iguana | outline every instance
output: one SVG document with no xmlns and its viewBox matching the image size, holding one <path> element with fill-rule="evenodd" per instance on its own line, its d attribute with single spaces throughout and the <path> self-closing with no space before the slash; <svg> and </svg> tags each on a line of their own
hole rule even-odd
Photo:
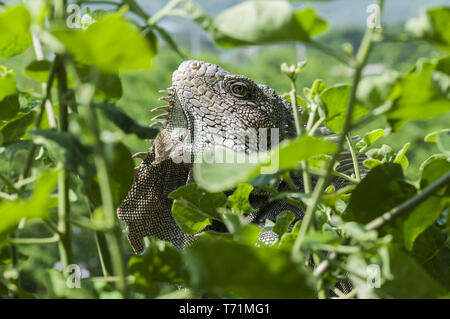
<svg viewBox="0 0 450 319">
<path fill-rule="evenodd" d="M 129 234 L 128 239 L 135 253 L 141 253 L 144 249 L 143 238 L 150 235 L 173 243 L 175 247 L 180 248 L 194 239 L 193 235 L 184 234 L 176 224 L 171 213 L 172 200 L 167 197 L 169 193 L 182 186 L 194 182 L 192 165 L 192 161 L 205 150 L 214 146 L 220 146 L 247 153 L 258 151 L 258 143 L 249 143 L 247 135 L 242 132 L 258 135 L 261 128 L 273 128 L 278 129 L 280 140 L 296 137 L 296 133 L 291 105 L 267 86 L 255 83 L 245 76 L 229 73 L 217 65 L 200 61 L 183 61 L 172 77 L 172 85 L 166 92 L 167 96 L 162 99 L 168 101 L 168 106 L 163 107 L 164 111 L 163 117 L 164 123 L 163 128 L 157 136 L 149 152 L 144 153 L 143 160 L 138 169 L 132 188 L 118 210 L 118 217 L 126 223 Z M 285 210 L 291 210 L 301 219 L 302 211 L 282 200 L 268 201 L 268 193 L 255 191 L 250 194 L 250 203 L 257 211 L 247 216 L 247 221 L 261 224 L 267 219 L 275 220 L 278 213 Z M 273 242 L 277 236 L 273 231 L 261 234 L 260 241 L 266 243 Z M 352 167 L 351 161 L 346 163 L 341 162 L 341 170 L 347 170 Z M 323 127 L 318 133 L 326 136 L 332 132 Z M 207 229 L 220 229 L 224 225 L 214 224 Z M 277 187 L 281 189 L 287 186 L 280 182 Z M 302 188 L 301 178 L 297 178 L 299 188 Z"/>
</svg>

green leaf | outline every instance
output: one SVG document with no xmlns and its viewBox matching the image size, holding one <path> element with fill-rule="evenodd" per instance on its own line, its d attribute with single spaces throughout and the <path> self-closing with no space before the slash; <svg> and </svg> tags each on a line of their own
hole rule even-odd
<svg viewBox="0 0 450 319">
<path fill-rule="evenodd" d="M 45 146 L 50 156 L 54 162 L 62 161 L 67 168 L 84 179 L 91 179 L 95 174 L 95 167 L 92 161 L 89 157 L 92 151 L 80 142 L 77 137 L 67 132 L 59 132 L 51 130 L 35 130 L 28 132 L 34 136 L 33 142 Z"/>
<path fill-rule="evenodd" d="M 0 66 L 0 101 L 4 99 L 4 98 L 8 96 L 15 95 L 17 92 L 16 87 L 15 74 L 12 70 L 8 70 L 5 66 Z"/>
<path fill-rule="evenodd" d="M 16 140 L 20 138 L 26 133 L 27 127 L 33 123 L 36 113 L 35 111 L 31 111 L 27 113 L 20 113 L 22 112 L 17 113 L 15 117 L 1 127 L 0 131 L 3 136 L 3 144 L 5 144 Z"/>
<path fill-rule="evenodd" d="M 387 270 L 383 268 L 388 268 L 392 278 L 386 278 L 382 275 L 379 287 L 370 287 L 371 279 L 368 264 L 364 259 L 361 254 L 353 254 L 349 256 L 346 267 L 350 270 L 349 275 L 353 285 L 357 290 L 358 298 L 400 298 L 398 299 L 409 298 L 417 299 L 424 298 L 440 298 L 445 297 L 447 293 L 444 288 L 437 283 L 413 258 L 400 250 L 393 246 L 389 248 L 389 265 L 385 265 L 380 269 L 381 275 Z M 355 275 L 355 272 L 369 278 L 367 280 Z"/>
<path fill-rule="evenodd" d="M 284 41 L 297 41 L 309 42 L 311 37 L 324 31 L 327 29 L 327 23 L 321 18 L 317 16 L 314 9 L 309 8 L 295 12 L 292 7 L 288 2 L 278 1 L 256 1 L 246 1 L 223 11 L 213 20 L 211 30 L 214 40 L 220 45 L 227 47 L 242 45 L 269 43 Z"/>
<path fill-rule="evenodd" d="M 409 163 L 407 158 L 405 155 L 405 154 L 409 147 L 411 143 L 407 142 L 397 154 L 393 162 L 401 164 L 404 169 L 405 169 L 408 167 Z"/>
<path fill-rule="evenodd" d="M 252 245 L 254 245 L 258 240 L 261 233 L 261 229 L 256 225 L 252 224 L 248 224 L 245 220 L 242 215 L 238 215 L 227 210 L 223 209 L 219 209 L 221 215 L 222 221 L 226 227 L 228 231 L 232 234 L 234 240 Z"/>
<path fill-rule="evenodd" d="M 202 189 L 196 184 L 192 183 L 182 187 L 170 193 L 168 197 L 174 200 L 172 207 L 172 214 L 177 224 L 185 233 L 194 234 L 202 230 L 208 225 L 212 224 L 211 219 L 221 220 L 221 216 L 217 212 L 217 207 L 222 207 L 226 202 L 226 197 L 222 192 L 212 193 L 208 193 Z"/>
<path fill-rule="evenodd" d="M 0 226 L 0 239 L 10 232 L 14 231 L 22 218 L 30 219 L 37 218 L 47 218 L 49 214 L 49 209 L 54 204 L 54 200 L 49 196 L 55 187 L 57 180 L 57 175 L 55 170 L 48 170 L 40 176 L 36 182 L 33 193 L 30 199 L 24 200 L 4 201 L 0 203 L 0 208 L 2 219 Z"/>
<path fill-rule="evenodd" d="M 128 263 L 129 272 L 134 276 L 134 281 L 133 286 L 139 290 L 145 292 L 152 286 L 158 283 L 168 283 L 180 285 L 188 283 L 188 274 L 185 268 L 180 251 L 176 249 L 169 243 L 157 240 L 152 240 L 151 245 L 146 249 L 142 255 L 131 257 Z"/>
<path fill-rule="evenodd" d="M 116 74 L 110 74 L 99 72 L 95 73 L 92 72 L 92 68 L 87 65 L 77 64 L 77 70 L 82 81 L 85 82 L 91 82 L 96 84 L 95 98 L 102 100 L 115 101 L 121 98 L 122 94 L 122 85 L 119 76 Z"/>
<path fill-rule="evenodd" d="M 388 100 L 393 102 L 391 109 L 386 112 L 387 119 L 396 130 L 400 128 L 406 120 L 421 120 L 446 113 L 450 111 L 450 107 L 449 92 L 442 90 L 450 80 L 449 74 L 434 71 L 439 62 L 421 59 L 410 72 L 400 77 L 389 95 Z"/>
<path fill-rule="evenodd" d="M 450 50 L 450 34 L 448 31 L 450 28 L 450 7 L 435 7 L 429 8 L 424 13 L 423 11 L 419 18 L 414 18 L 407 21 L 406 26 L 406 30 L 416 37 L 433 43 L 446 50 Z"/>
<path fill-rule="evenodd" d="M 365 134 L 362 140 L 357 143 L 356 146 L 359 148 L 365 148 L 370 146 L 375 143 L 378 139 L 384 136 L 384 129 L 376 129 Z"/>
<path fill-rule="evenodd" d="M 207 226 L 212 224 L 211 218 L 206 217 L 202 214 L 196 209 L 191 207 L 187 204 L 179 200 L 174 200 L 172 207 L 172 214 L 177 224 L 184 233 L 191 234 L 195 234 L 203 230 Z"/>
<path fill-rule="evenodd" d="M 445 132 L 440 132 L 437 136 L 437 144 L 440 150 L 445 153 L 449 153 L 450 151 L 450 130 Z"/>
<path fill-rule="evenodd" d="M 0 58 L 8 58 L 19 54 L 25 51 L 32 45 L 32 38 L 29 30 L 30 24 L 30 16 L 27 9 L 21 6 L 12 6 L 14 7 L 9 7 L 4 11 L 0 12 L 0 30 L 2 30 L 0 36 Z"/>
<path fill-rule="evenodd" d="M 0 121 L 9 120 L 13 118 L 19 112 L 20 108 L 19 96 L 17 95 L 6 96 L 3 100 L 0 101 Z"/>
<path fill-rule="evenodd" d="M 392 70 L 388 70 L 379 75 L 375 75 L 368 77 L 362 78 L 358 86 L 357 93 L 357 99 L 364 105 L 373 108 L 380 106 L 384 104 L 392 89 L 396 83 L 399 77 L 399 73 Z"/>
<path fill-rule="evenodd" d="M 272 230 L 273 232 L 277 233 L 280 237 L 285 233 L 287 232 L 290 225 L 295 219 L 295 214 L 290 211 L 283 211 L 277 215 L 276 222 Z"/>
<path fill-rule="evenodd" d="M 51 67 L 51 62 L 47 60 L 36 60 L 31 62 L 25 67 L 24 74 L 29 77 L 37 81 L 44 83 L 46 83 L 48 79 L 49 75 L 49 71 Z"/>
<path fill-rule="evenodd" d="M 149 68 L 154 54 L 148 42 L 140 33 L 137 27 L 127 20 L 123 18 L 121 13 L 112 13 L 104 16 L 99 20 L 88 27 L 86 31 L 74 30 L 57 30 L 52 32 L 65 46 L 67 50 L 74 56 L 77 61 L 87 65 L 92 65 L 104 73 L 113 73 L 121 70 L 126 70 L 145 69 Z"/>
<path fill-rule="evenodd" d="M 439 217 L 446 204 L 449 200 L 449 187 L 444 187 L 435 194 L 415 207 L 408 213 L 394 220 L 390 225 L 386 225 L 385 229 L 389 231 L 406 250 L 411 251 L 417 237 L 433 224 Z M 424 162 L 421 168 L 421 179 L 420 186 L 421 190 L 438 179 L 444 174 L 450 170 L 450 163 L 444 156 L 434 156 Z M 447 199 L 444 195 L 447 194 Z"/>
<path fill-rule="evenodd" d="M 438 228 L 438 227 L 433 225 L 419 235 L 414 243 L 412 254 L 421 264 L 425 264 L 432 259 L 445 247 L 446 237 L 445 233 Z M 450 278 L 446 279 L 450 280 Z"/>
<path fill-rule="evenodd" d="M 416 193 L 415 187 L 405 182 L 402 169 L 399 164 L 385 163 L 372 169 L 362 181 L 357 186 L 353 191 L 349 203 L 347 212 L 343 215 L 343 219 L 347 221 L 355 221 L 362 224 L 366 224 L 376 218 L 405 201 Z"/>
<path fill-rule="evenodd" d="M 159 130 L 155 128 L 144 126 L 140 124 L 135 121 L 129 116 L 124 112 L 113 104 L 106 103 L 104 104 L 98 105 L 102 112 L 105 117 L 112 122 L 124 132 L 128 134 L 134 134 L 138 137 L 142 139 L 152 139 L 158 134 Z"/>
<path fill-rule="evenodd" d="M 292 262 L 288 252 L 270 247 L 255 247 L 235 242 L 223 241 L 199 240 L 186 250 L 185 261 L 189 271 L 192 285 L 212 292 L 225 292 L 237 297 L 248 298 L 314 298 L 315 282 L 307 275 L 305 270 Z"/>
<path fill-rule="evenodd" d="M 443 133 L 448 134 L 446 135 L 450 134 L 450 129 L 444 129 L 430 133 L 425 136 L 424 141 L 428 142 L 432 142 L 437 143 L 437 136 Z M 445 137 L 444 138 L 445 140 Z"/>
<path fill-rule="evenodd" d="M 130 152 L 126 146 L 123 143 L 118 142 L 114 143 L 105 143 L 105 155 L 109 164 L 111 188 L 114 204 L 117 208 L 125 198 L 132 186 L 134 179 L 135 172 L 134 167 L 134 161 Z"/>
<path fill-rule="evenodd" d="M 308 159 L 321 154 L 334 152 L 338 149 L 334 143 L 317 138 L 311 137 L 303 136 L 296 139 L 282 141 L 278 147 L 274 148 L 269 152 L 261 153 L 253 153 L 249 155 L 239 154 L 228 149 L 220 148 L 213 150 L 208 150 L 205 155 L 209 158 L 215 158 L 224 154 L 225 159 L 234 159 L 233 163 L 223 163 L 211 161 L 203 161 L 200 163 L 194 163 L 194 177 L 199 185 L 209 191 L 222 191 L 230 189 L 241 183 L 250 181 L 260 175 L 272 174 L 281 170 L 293 169 L 299 161 Z M 237 161 L 240 157 L 244 161 Z"/>
<path fill-rule="evenodd" d="M 405 217 L 398 220 L 397 225 L 401 223 L 402 225 L 403 235 L 404 241 L 403 243 L 406 249 L 410 251 L 413 249 L 413 245 L 417 237 L 422 233 L 436 221 L 439 217 L 443 208 L 442 205 L 442 201 L 438 196 L 433 196 L 428 199 L 417 206 L 409 213 Z"/>
<path fill-rule="evenodd" d="M 345 84 L 339 84 L 334 86 L 326 88 L 320 95 L 320 99 L 324 102 L 327 110 L 327 116 L 325 121 L 328 128 L 335 132 L 339 132 L 342 130 L 345 119 L 348 103 L 350 95 L 350 86 Z M 366 108 L 358 104 L 357 103 L 354 107 L 352 115 L 352 122 L 360 118 L 368 112 Z"/>
<path fill-rule="evenodd" d="M 423 163 L 420 168 L 421 173 L 420 186 L 421 190 L 425 188 L 437 180 L 449 171 L 450 171 L 450 163 L 448 158 L 444 155 L 437 154 L 432 156 Z M 447 197 L 450 187 L 447 186 L 438 191 L 436 194 L 446 195 Z"/>
<path fill-rule="evenodd" d="M 391 272 L 393 275 L 393 280 L 390 280 L 385 283 L 380 288 L 385 298 L 437 298 L 446 296 L 448 294 L 443 287 L 438 284 L 414 259 L 399 249 L 390 248 Z"/>
<path fill-rule="evenodd" d="M 249 202 L 249 196 L 253 189 L 253 186 L 248 184 L 242 183 L 236 189 L 233 194 L 228 197 L 228 205 L 236 212 L 240 214 L 246 214 L 250 213 L 254 211 Z"/>
<path fill-rule="evenodd" d="M 412 253 L 414 257 L 427 271 L 435 280 L 448 290 L 450 290 L 450 253 L 448 245 L 446 246 L 447 235 L 436 226 L 431 226 L 416 239 Z"/>
</svg>

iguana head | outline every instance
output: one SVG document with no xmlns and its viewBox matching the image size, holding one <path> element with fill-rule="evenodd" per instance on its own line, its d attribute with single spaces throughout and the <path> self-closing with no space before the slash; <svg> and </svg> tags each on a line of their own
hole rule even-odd
<svg viewBox="0 0 450 319">
<path fill-rule="evenodd" d="M 260 146 L 267 142 L 266 147 L 270 148 L 273 129 L 277 130 L 280 140 L 289 137 L 295 136 L 295 127 L 290 104 L 267 86 L 256 83 L 244 76 L 230 73 L 216 65 L 202 61 L 190 60 L 182 63 L 172 76 L 172 86 L 167 90 L 168 95 L 166 99 L 169 103 L 165 131 L 170 132 L 172 138 L 177 140 L 193 155 L 199 154 L 206 148 L 213 146 L 222 146 L 238 151 L 244 151 L 248 152 L 261 150 Z"/>
</svg>

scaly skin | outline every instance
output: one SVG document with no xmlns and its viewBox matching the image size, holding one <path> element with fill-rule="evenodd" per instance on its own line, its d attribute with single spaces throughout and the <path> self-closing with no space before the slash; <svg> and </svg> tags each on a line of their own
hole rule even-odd
<svg viewBox="0 0 450 319">
<path fill-rule="evenodd" d="M 216 65 L 199 61 L 184 61 L 172 75 L 172 87 L 167 90 L 168 96 L 162 99 L 169 101 L 163 129 L 158 135 L 151 149 L 138 169 L 134 185 L 118 210 L 118 217 L 126 223 L 129 232 L 128 239 L 135 252 L 139 253 L 143 251 L 143 238 L 150 235 L 171 242 L 180 249 L 194 238 L 190 235 L 184 234 L 175 223 L 171 213 L 172 200 L 167 198 L 168 194 L 174 190 L 193 181 L 192 162 L 205 150 L 211 147 L 220 146 L 247 153 L 263 150 L 266 146 L 258 143 L 260 137 L 266 137 L 261 129 L 278 129 L 279 138 L 269 138 L 268 148 L 284 139 L 295 136 L 295 126 L 290 104 L 265 85 L 257 84 L 245 76 L 231 74 Z M 267 194 L 254 192 L 250 198 L 251 205 L 259 210 L 248 217 L 248 221 L 262 223 L 266 218 L 275 219 L 277 214 L 284 210 L 291 210 L 301 217 L 302 212 L 283 201 L 268 201 Z M 274 232 L 269 239 L 266 233 L 263 242 L 271 242 Z M 301 178 L 297 184 L 301 189 Z"/>
</svg>

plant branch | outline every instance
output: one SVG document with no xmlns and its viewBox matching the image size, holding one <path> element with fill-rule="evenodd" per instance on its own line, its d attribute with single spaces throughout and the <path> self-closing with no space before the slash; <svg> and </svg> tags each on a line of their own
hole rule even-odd
<svg viewBox="0 0 450 319">
<path fill-rule="evenodd" d="M 427 199 L 435 193 L 444 186 L 449 185 L 450 181 L 450 172 L 449 172 L 443 176 L 432 184 L 427 187 L 421 192 L 413 197 L 404 202 L 400 205 L 386 213 L 366 224 L 365 229 L 369 231 L 377 229 L 381 227 L 392 220 L 409 212 L 415 207 Z"/>
<path fill-rule="evenodd" d="M 9 188 L 19 196 L 23 196 L 23 194 L 21 190 L 15 187 L 13 183 L 4 175 L 0 172 L 0 178 L 6 185 Z"/>
<path fill-rule="evenodd" d="M 52 105 L 50 101 L 50 99 L 45 99 L 45 109 L 47 113 L 48 122 L 50 127 L 52 128 L 56 128 L 57 124 L 56 123 L 55 116 Z M 36 58 L 39 61 L 44 59 L 44 55 L 41 43 L 37 35 L 33 31 L 32 35 L 33 47 L 35 52 Z M 46 84 L 42 82 L 42 90 L 43 94 L 46 94 L 47 90 Z"/>
<path fill-rule="evenodd" d="M 58 174 L 58 229 L 60 236 L 59 248 L 61 260 L 63 268 L 63 273 L 67 276 L 67 266 L 71 263 L 72 259 L 71 243 L 70 239 L 71 235 L 70 228 L 70 213 L 69 190 L 69 172 L 63 162 L 58 162 L 57 166 L 60 170 Z M 58 88 L 59 112 L 59 132 L 68 132 L 68 107 L 66 98 L 67 90 L 67 74 L 62 55 L 57 57 L 58 64 L 57 68 Z"/>
<path fill-rule="evenodd" d="M 422 192 L 409 199 L 400 205 L 379 217 L 368 223 L 365 227 L 367 231 L 371 230 L 375 230 L 381 227 L 392 220 L 409 212 L 415 207 L 425 200 L 431 196 L 440 189 L 446 185 L 450 184 L 450 172 L 449 172 L 423 190 Z M 336 259 L 338 255 L 334 252 L 331 252 L 327 260 L 325 260 L 319 264 L 314 271 L 314 275 L 317 277 L 322 275 L 326 271 L 330 264 L 330 261 Z"/>
<path fill-rule="evenodd" d="M 46 238 L 15 238 L 17 237 L 12 238 L 8 238 L 8 243 L 16 245 L 24 245 L 47 244 L 51 244 L 59 242 L 60 238 L 59 235 L 55 234 L 54 236 Z"/>
<path fill-rule="evenodd" d="M 38 114 L 35 120 L 34 126 L 35 130 L 39 128 L 41 123 L 47 100 L 50 100 L 51 96 L 51 90 L 54 80 L 56 76 L 56 59 L 52 64 L 49 75 L 46 85 L 46 90 L 45 95 L 43 99 L 40 104 Z M 37 146 L 36 144 L 32 144 L 28 153 L 24 168 L 20 180 L 22 180 L 28 177 L 32 164 L 34 156 Z"/>
<path fill-rule="evenodd" d="M 344 64 L 348 66 L 352 66 L 354 62 L 351 58 L 345 55 L 338 52 L 333 49 L 313 40 L 311 40 L 305 44 L 320 51 L 329 56 L 334 58 Z"/>
<path fill-rule="evenodd" d="M 120 238 L 117 232 L 118 228 L 115 217 L 116 215 L 111 187 L 109 170 L 103 142 L 100 137 L 100 131 L 97 116 L 91 102 L 95 92 L 95 85 L 92 83 L 96 83 L 98 78 L 98 73 L 93 74 L 94 81 L 90 83 L 82 83 L 72 60 L 67 60 L 68 66 L 72 68 L 77 84 L 77 88 L 80 98 L 80 103 L 86 111 L 86 122 L 91 133 L 94 137 L 94 144 L 95 148 L 94 159 L 97 171 L 103 207 L 105 214 L 104 220 L 106 224 L 115 225 L 114 228 L 106 233 L 106 240 L 109 246 L 110 254 L 112 261 L 112 266 L 114 273 L 120 280 L 116 283 L 118 290 L 122 293 L 123 297 L 127 298 L 127 283 L 125 277 L 125 270 L 123 262 L 123 256 L 120 244 Z"/>
<path fill-rule="evenodd" d="M 338 141 L 338 151 L 332 155 L 332 159 L 328 165 L 326 176 L 319 179 L 312 195 L 312 200 L 309 204 L 305 213 L 300 230 L 292 251 L 292 256 L 295 261 L 300 261 L 302 258 L 300 249 L 304 238 L 308 230 L 312 220 L 312 217 L 323 194 L 331 178 L 333 171 L 334 164 L 343 148 L 344 143 L 346 136 L 350 130 L 353 111 L 356 100 L 356 93 L 359 82 L 361 78 L 362 72 L 368 58 L 372 44 L 372 39 L 373 29 L 366 29 L 365 33 L 356 57 L 356 66 L 351 89 L 350 97 L 348 102 L 347 109 L 342 132 Z"/>
<path fill-rule="evenodd" d="M 358 157 L 355 151 L 355 149 L 352 141 L 348 133 L 346 136 L 347 143 L 350 151 L 354 168 L 356 182 L 360 183 L 361 179 L 359 167 Z"/>
</svg>

